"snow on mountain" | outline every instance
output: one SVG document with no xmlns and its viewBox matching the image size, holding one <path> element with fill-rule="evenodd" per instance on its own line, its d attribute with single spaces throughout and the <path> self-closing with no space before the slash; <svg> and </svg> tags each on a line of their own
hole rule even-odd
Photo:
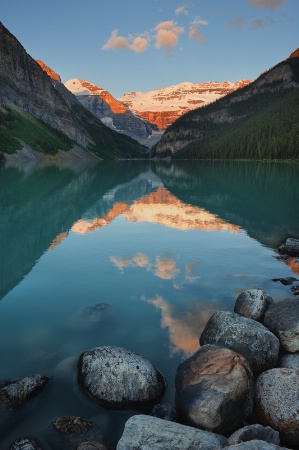
<svg viewBox="0 0 299 450">
<path fill-rule="evenodd" d="M 139 92 L 133 92 L 127 93 L 117 99 L 122 102 L 127 106 L 136 114 L 148 121 L 157 125 L 160 130 L 163 130 L 184 113 L 210 103 L 231 92 L 252 82 L 248 80 L 240 80 L 234 83 L 228 81 L 224 82 L 209 82 L 198 84 L 187 82 L 172 86 L 151 91 L 145 93 Z"/>
</svg>

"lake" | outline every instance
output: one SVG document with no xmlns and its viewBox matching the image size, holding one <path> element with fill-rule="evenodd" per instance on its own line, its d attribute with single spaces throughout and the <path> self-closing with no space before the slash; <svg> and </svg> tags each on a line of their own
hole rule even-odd
<svg viewBox="0 0 299 450">
<path fill-rule="evenodd" d="M 174 403 L 174 380 L 177 365 L 199 348 L 198 339 L 209 317 L 218 309 L 233 311 L 235 299 L 241 291 L 251 288 L 265 289 L 276 301 L 292 296 L 289 287 L 271 279 L 290 276 L 299 277 L 299 265 L 292 260 L 285 262 L 276 259 L 278 246 L 288 237 L 299 238 L 299 164 L 283 162 L 183 161 L 173 163 L 169 161 L 118 161 L 93 164 L 4 166 L 0 167 L 0 298 L 1 360 L 0 379 L 16 380 L 35 373 L 45 373 L 53 377 L 53 381 L 40 395 L 33 408 L 20 415 L 1 431 L 0 442 L 3 450 L 15 439 L 23 435 L 36 436 L 46 449 L 45 430 L 49 421 L 63 415 L 76 415 L 92 419 L 102 427 L 106 441 L 116 444 L 122 433 L 125 421 L 137 411 L 112 411 L 101 407 L 85 397 L 77 386 L 76 365 L 81 352 L 98 346 L 109 345 L 130 348 L 150 361 L 165 375 L 167 387 L 163 402 Z M 105 304 L 97 314 L 91 314 L 88 308 L 98 304 Z"/>
</svg>

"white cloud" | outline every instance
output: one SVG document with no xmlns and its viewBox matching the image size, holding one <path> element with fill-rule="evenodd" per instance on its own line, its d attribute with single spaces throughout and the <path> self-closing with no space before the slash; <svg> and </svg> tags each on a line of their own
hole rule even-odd
<svg viewBox="0 0 299 450">
<path fill-rule="evenodd" d="M 177 22 L 171 21 L 166 21 L 162 22 L 155 27 L 157 33 L 155 37 L 156 41 L 155 47 L 158 48 L 164 47 L 167 52 L 171 51 L 176 45 L 178 41 L 180 35 L 184 32 L 184 28 L 177 25 Z"/>
<path fill-rule="evenodd" d="M 280 6 L 284 4 L 286 0 L 249 0 L 249 4 L 252 6 L 257 7 L 261 7 L 269 9 L 274 10 L 278 9 Z"/>
<path fill-rule="evenodd" d="M 180 6 L 182 7 L 178 7 L 175 11 L 175 13 L 177 16 L 181 14 L 187 15 L 189 14 L 188 11 L 185 6 Z"/>
<path fill-rule="evenodd" d="M 140 53 L 145 51 L 149 45 L 149 39 L 145 37 L 139 36 L 134 38 L 131 34 L 127 37 L 121 36 L 118 35 L 118 30 L 116 29 L 112 31 L 110 38 L 107 41 L 102 47 L 103 50 L 112 50 L 110 49 L 119 50 L 128 50 L 134 52 Z"/>
<path fill-rule="evenodd" d="M 194 20 L 191 23 L 190 21 L 190 25 L 208 25 L 208 21 L 205 20 L 200 18 L 199 16 L 196 16 Z"/>
</svg>

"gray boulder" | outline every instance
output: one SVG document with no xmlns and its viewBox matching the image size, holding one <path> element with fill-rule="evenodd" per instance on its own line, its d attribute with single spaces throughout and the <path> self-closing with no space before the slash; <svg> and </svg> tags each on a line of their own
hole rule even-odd
<svg viewBox="0 0 299 450">
<path fill-rule="evenodd" d="M 274 301 L 272 297 L 268 295 L 266 291 L 257 289 L 250 289 L 240 293 L 235 302 L 234 312 L 240 315 L 257 321 L 262 322 L 266 311 L 270 305 L 274 303 Z"/>
<path fill-rule="evenodd" d="M 279 252 L 283 254 L 286 254 L 294 256 L 299 256 L 299 239 L 289 238 L 288 238 L 285 243 L 281 245 L 278 249 Z"/>
<path fill-rule="evenodd" d="M 279 338 L 281 346 L 285 351 L 293 353 L 299 351 L 299 303 L 297 299 L 289 298 L 273 305 L 267 310 L 264 320 L 264 325 L 270 330 Z"/>
<path fill-rule="evenodd" d="M 200 340 L 200 345 L 213 344 L 228 348 L 244 356 L 249 362 L 255 376 L 264 371 L 274 367 L 278 358 L 279 346 L 279 340 L 267 328 L 257 321 L 240 316 L 238 314 L 224 311 L 216 311 L 209 320 L 201 335 Z"/>
<path fill-rule="evenodd" d="M 261 440 L 266 442 L 270 444 L 274 444 L 279 446 L 280 440 L 279 433 L 270 427 L 264 427 L 258 423 L 253 425 L 249 425 L 242 428 L 233 433 L 228 439 L 228 444 L 231 445 L 237 444 L 248 441 L 257 440 Z"/>
<path fill-rule="evenodd" d="M 253 377 L 248 361 L 241 355 L 229 349 L 210 345 L 205 345 L 188 359 L 179 365 L 176 374 L 176 408 L 182 415 L 185 422 L 190 425 L 222 434 L 227 434 L 242 426 L 245 419 L 250 416 L 253 406 Z"/>
<path fill-rule="evenodd" d="M 288 353 L 281 355 L 278 361 L 278 367 L 283 368 L 288 368 L 297 371 L 299 371 L 299 352 L 295 352 L 297 353 Z"/>
<path fill-rule="evenodd" d="M 227 442 L 225 437 L 212 433 L 161 419 L 143 415 L 138 415 L 130 418 L 126 423 L 123 434 L 117 445 L 117 450 L 207 450 L 213 450 L 223 448 Z"/>
<path fill-rule="evenodd" d="M 278 446 L 274 444 L 268 443 L 262 440 L 252 440 L 250 441 L 249 441 L 230 446 L 227 448 L 230 450 L 288 450 L 287 448 Z"/>
<path fill-rule="evenodd" d="M 30 376 L 17 381 L 4 382 L 0 383 L 0 425 L 1 425 L 14 416 L 23 406 L 28 405 L 29 401 L 36 397 L 45 387 L 49 383 L 50 379 L 47 375 L 38 374 Z"/>
<path fill-rule="evenodd" d="M 257 416 L 262 424 L 273 428 L 279 431 L 281 439 L 288 445 L 295 446 L 299 446 L 299 373 L 290 369 L 280 368 L 275 368 L 261 374 L 257 379 L 255 387 L 255 404 Z"/>
<path fill-rule="evenodd" d="M 10 450 L 42 450 L 40 446 L 34 441 L 32 439 L 26 438 L 25 437 L 23 438 L 17 439 L 17 440 L 13 442 L 9 449 Z"/>
<path fill-rule="evenodd" d="M 106 346 L 93 349 L 82 354 L 79 361 L 79 384 L 88 395 L 102 405 L 117 409 L 136 408 L 148 405 L 152 405 L 159 402 L 165 391 L 165 381 L 161 373 L 146 359 L 130 350 L 119 347 Z"/>
<path fill-rule="evenodd" d="M 77 450 L 78 445 L 92 441 L 101 441 L 103 436 L 100 429 L 93 421 L 75 416 L 64 416 L 56 419 L 48 425 L 46 438 L 53 449 L 58 450 Z"/>
</svg>

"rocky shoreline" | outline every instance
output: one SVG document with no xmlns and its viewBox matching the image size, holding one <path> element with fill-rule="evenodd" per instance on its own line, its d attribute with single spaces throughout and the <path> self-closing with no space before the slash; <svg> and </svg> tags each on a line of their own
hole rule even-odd
<svg viewBox="0 0 299 450">
<path fill-rule="evenodd" d="M 276 302 L 264 290 L 250 289 L 241 293 L 236 300 L 234 312 L 216 311 L 207 323 L 199 339 L 200 349 L 179 365 L 175 375 L 175 406 L 159 403 L 164 393 L 166 384 L 163 376 L 156 367 L 140 355 L 121 347 L 100 347 L 84 352 L 78 360 L 78 383 L 83 393 L 105 407 L 116 409 L 136 409 L 136 414 L 127 421 L 123 434 L 117 445 L 116 450 L 214 450 L 224 448 L 247 450 L 299 449 L 299 301 L 295 297 Z M 113 445 L 103 442 L 102 430 L 91 420 L 74 416 L 55 418 L 48 426 L 46 437 L 49 447 L 42 447 L 34 437 L 21 437 L 9 446 L 9 450 L 60 450 L 115 450 Z M 51 381 L 47 375 L 37 374 L 20 380 L 0 382 L 0 429 L 25 408 L 27 412 Z M 299 240 L 290 238 L 278 250 L 282 257 L 299 257 Z"/>
</svg>

